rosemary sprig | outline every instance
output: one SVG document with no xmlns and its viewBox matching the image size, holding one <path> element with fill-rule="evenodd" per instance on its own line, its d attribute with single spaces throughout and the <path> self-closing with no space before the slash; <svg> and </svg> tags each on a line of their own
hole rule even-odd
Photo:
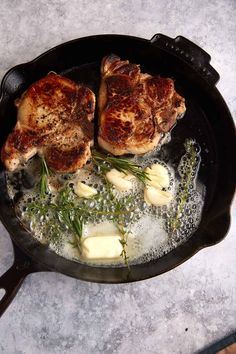
<svg viewBox="0 0 236 354">
<path fill-rule="evenodd" d="M 70 242 L 74 247 L 78 247 L 79 250 L 81 250 L 81 242 L 83 231 L 83 222 L 82 218 L 76 218 L 73 214 L 73 209 L 71 210 L 62 210 L 62 209 L 57 211 L 57 215 L 60 222 L 64 225 L 70 230 L 74 237 L 74 241 Z"/>
<path fill-rule="evenodd" d="M 74 240 L 69 242 L 75 247 L 81 250 L 81 240 L 83 232 L 83 228 L 84 222 L 97 222 L 98 218 L 104 218 L 104 220 L 110 220 L 119 227 L 122 238 L 121 242 L 123 249 L 122 256 L 126 265 L 128 264 L 128 258 L 126 252 L 128 233 L 125 233 L 125 229 L 123 225 L 129 221 L 131 217 L 131 213 L 134 214 L 134 207 L 132 203 L 134 196 L 130 196 L 121 198 L 107 199 L 108 192 L 107 191 L 99 195 L 99 199 L 94 198 L 93 202 L 94 206 L 91 208 L 91 200 L 85 200 L 76 196 L 71 188 L 67 186 L 59 192 L 57 197 L 52 203 L 50 195 L 37 199 L 29 204 L 27 208 L 28 219 L 36 221 L 36 223 L 43 220 L 45 232 L 54 243 L 58 243 L 60 239 L 64 239 L 65 235 L 69 236 L 73 236 Z M 64 233 L 66 229 L 68 232 Z"/>
<path fill-rule="evenodd" d="M 129 268 L 127 251 L 126 250 L 128 238 L 127 225 L 133 217 L 135 209 L 132 201 L 134 196 L 117 197 L 106 178 L 106 174 L 112 167 L 124 173 L 131 173 L 139 179 L 143 184 L 148 178 L 146 173 L 142 171 L 141 167 L 126 159 L 122 159 L 102 154 L 94 150 L 92 157 L 93 162 L 97 167 L 98 174 L 105 182 L 106 187 L 105 192 L 98 194 L 93 200 L 93 206 L 91 206 L 91 200 L 86 200 L 78 197 L 68 185 L 59 192 L 56 198 L 52 199 L 51 193 L 48 193 L 48 178 L 51 174 L 44 158 L 41 159 L 40 198 L 38 198 L 28 205 L 26 212 L 26 216 L 29 222 L 33 220 L 34 223 L 42 222 L 42 226 L 44 234 L 48 235 L 48 241 L 58 244 L 66 237 L 73 237 L 73 241 L 67 241 L 81 251 L 81 242 L 83 231 L 83 226 L 85 222 L 97 222 L 99 217 L 100 220 L 110 220 L 117 226 L 120 232 L 121 236 L 122 253 L 121 254 L 127 267 Z"/>
<path fill-rule="evenodd" d="M 126 174 L 130 173 L 135 176 L 138 180 L 144 184 L 145 184 L 147 180 L 149 180 L 148 174 L 144 171 L 142 170 L 140 166 L 127 159 L 123 158 L 119 158 L 108 155 L 102 154 L 102 153 L 95 150 L 93 150 L 92 153 L 92 159 L 93 163 L 97 165 L 103 173 L 104 174 L 110 170 L 112 168 L 114 168 L 121 172 L 125 173 Z"/>
<path fill-rule="evenodd" d="M 41 161 L 40 178 L 40 194 L 41 196 L 45 196 L 45 195 L 48 190 L 48 178 L 50 175 L 50 171 L 44 158 L 42 156 Z"/>
</svg>

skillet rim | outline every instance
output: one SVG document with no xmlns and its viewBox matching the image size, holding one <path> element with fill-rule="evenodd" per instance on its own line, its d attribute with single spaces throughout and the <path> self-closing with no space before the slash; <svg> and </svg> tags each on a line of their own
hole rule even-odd
<svg viewBox="0 0 236 354">
<path fill-rule="evenodd" d="M 103 34 L 97 35 L 83 37 L 71 40 L 60 44 L 46 51 L 38 56 L 34 59 L 30 61 L 17 65 L 7 71 L 2 80 L 0 90 L 0 108 L 5 94 L 7 90 L 4 90 L 7 81 L 11 75 L 18 70 L 26 68 L 31 65 L 50 54 L 69 45 L 90 39 L 95 39 L 105 37 L 111 37 L 116 38 L 125 37 L 130 39 L 144 42 L 152 44 L 150 40 L 138 37 L 128 35 L 112 34 Z M 170 269 L 164 269 L 155 273 L 147 275 L 144 277 L 136 279 L 129 278 L 128 280 L 121 279 L 120 281 L 114 281 L 114 283 L 136 281 L 145 279 L 150 278 L 163 273 L 174 268 L 184 262 L 195 254 L 201 249 L 215 244 L 219 242 L 226 237 L 230 224 L 230 208 L 233 197 L 233 193 L 231 197 L 232 198 L 228 198 L 228 203 L 227 208 L 223 210 L 223 215 L 227 217 L 227 229 L 222 237 L 210 242 L 208 241 L 197 243 L 195 248 L 188 256 L 182 257 L 176 262 L 174 266 L 166 267 Z M 11 233 L 7 224 L 2 216 L 2 212 L 0 212 L 0 218 L 4 226 L 9 233 L 11 238 L 21 249 L 24 252 L 29 256 L 34 259 L 35 257 L 28 250 L 24 248 L 20 242 L 17 242 Z M 226 103 L 217 88 L 213 85 L 212 89 L 214 89 L 220 101 L 221 105 L 225 111 L 227 116 L 231 119 L 231 124 L 233 121 L 230 112 Z M 166 256 L 170 256 L 175 251 L 190 241 L 192 237 L 190 237 L 186 242 L 180 245 L 175 249 L 170 252 L 166 255 L 160 258 L 150 262 L 136 265 L 131 267 L 140 267 L 142 266 L 147 267 L 151 263 L 156 263 L 162 258 Z M 103 281 L 87 279 L 80 276 L 75 276 L 77 278 L 89 281 L 101 282 L 108 283 L 106 282 L 112 283 L 112 281 Z M 107 268 L 99 267 L 93 267 L 86 265 L 89 269 L 93 268 L 97 268 L 102 271 Z M 37 263 L 42 264 L 45 268 L 45 263 L 41 259 L 37 259 Z M 71 275 L 63 271 L 59 270 L 62 274 Z M 125 266 L 118 269 L 126 270 Z M 74 263 L 78 266 L 78 263 L 73 261 L 68 261 Z M 58 271 L 58 269 L 53 269 L 54 271 Z M 116 269 L 118 268 L 109 268 L 112 269 Z M 171 55 L 175 55 L 172 52 Z M 57 255 L 57 257 L 63 258 L 61 257 Z M 191 69 L 195 70 L 194 68 Z"/>
</svg>

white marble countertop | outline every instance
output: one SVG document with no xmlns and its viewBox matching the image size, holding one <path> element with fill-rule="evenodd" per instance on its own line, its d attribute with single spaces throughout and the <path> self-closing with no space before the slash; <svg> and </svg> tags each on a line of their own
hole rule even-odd
<svg viewBox="0 0 236 354">
<path fill-rule="evenodd" d="M 56 273 L 39 273 L 28 276 L 11 305 L 0 320 L 0 353 L 12 354 L 93 353 L 167 354 L 172 353 L 193 353 L 236 330 L 236 269 L 235 265 L 236 253 L 236 203 L 232 208 L 232 223 L 227 238 L 219 244 L 201 251 L 181 266 L 161 276 L 137 283 L 117 285 L 106 285 L 86 283 Z M 12 66 L 30 60 L 51 47 L 68 40 L 92 34 L 111 33 L 129 34 L 150 39 L 154 33 L 162 33 L 172 37 L 183 35 L 204 48 L 212 57 L 211 65 L 220 73 L 221 79 L 217 85 L 235 118 L 236 112 L 235 83 L 236 79 L 236 0 L 195 1 L 183 0 L 174 1 L 168 0 L 93 1 L 59 0 L 0 0 L 0 78 Z M 11 242 L 7 232 L 1 224 L 0 247 L 0 274 L 4 273 L 11 264 L 13 259 Z"/>
</svg>

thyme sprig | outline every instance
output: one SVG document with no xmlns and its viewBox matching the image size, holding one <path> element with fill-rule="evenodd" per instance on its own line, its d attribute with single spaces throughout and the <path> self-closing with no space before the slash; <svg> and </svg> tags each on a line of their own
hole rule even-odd
<svg viewBox="0 0 236 354">
<path fill-rule="evenodd" d="M 135 176 L 138 180 L 144 184 L 149 180 L 148 174 L 144 171 L 142 169 L 138 164 L 136 164 L 129 160 L 124 158 L 119 158 L 104 154 L 93 149 L 92 154 L 92 160 L 95 165 L 97 165 L 100 170 L 105 174 L 112 168 L 114 168 L 121 172 L 125 173 L 126 174 L 130 173 Z"/>
<path fill-rule="evenodd" d="M 106 209 L 103 204 L 101 200 L 100 210 L 98 205 L 92 209 L 89 205 L 89 201 L 76 200 L 76 199 L 73 200 L 69 198 L 68 188 L 65 188 L 65 190 L 62 190 L 63 200 L 60 194 L 55 203 L 50 202 L 50 198 L 46 201 L 40 199 L 36 201 L 32 202 L 28 205 L 27 210 L 31 212 L 33 216 L 34 215 L 40 214 L 41 216 L 45 215 L 51 211 L 58 213 L 63 212 L 67 213 L 70 210 L 80 217 L 87 219 L 98 216 L 105 216 L 113 218 L 114 220 L 121 215 L 127 216 L 135 210 L 134 208 L 126 208 L 126 204 L 132 199 L 128 198 L 115 199 L 113 203 L 110 201 L 106 201 Z M 105 198 L 105 196 L 101 196 L 101 198 Z M 68 199 L 64 196 L 67 195 Z"/>
<path fill-rule="evenodd" d="M 123 259 L 126 266 L 130 269 L 129 260 L 129 258 L 127 254 L 128 238 L 129 234 L 127 230 L 125 229 L 124 224 L 125 223 L 120 220 L 119 219 L 119 224 L 118 222 L 117 226 L 122 238 L 121 239 L 120 241 L 119 241 L 122 246 L 122 251 L 120 255 Z"/>
<path fill-rule="evenodd" d="M 176 196 L 175 200 L 178 201 L 175 210 L 171 215 L 170 219 L 168 221 L 170 234 L 172 234 L 180 228 L 181 221 L 181 217 L 183 213 L 189 197 L 190 195 L 191 184 L 193 184 L 200 161 L 200 150 L 198 145 L 192 139 L 187 139 L 184 144 L 186 152 L 184 156 L 181 159 L 179 166 L 179 172 L 181 177 L 178 190 Z"/>
<path fill-rule="evenodd" d="M 86 200 L 75 195 L 73 189 L 67 185 L 59 192 L 56 198 L 49 193 L 48 182 L 49 176 L 53 174 L 49 169 L 44 158 L 41 159 L 41 171 L 39 187 L 40 194 L 40 198 L 35 198 L 35 200 L 28 205 L 26 212 L 27 217 L 36 225 L 40 221 L 43 228 L 43 233 L 48 235 L 48 241 L 58 244 L 68 236 L 68 242 L 81 251 L 81 244 L 83 233 L 84 223 L 89 222 L 96 222 L 99 220 L 111 220 L 117 227 L 121 235 L 121 240 L 122 250 L 121 254 L 127 267 L 129 267 L 127 251 L 128 231 L 127 226 L 132 218 L 135 210 L 133 201 L 134 195 L 130 196 L 118 197 L 114 192 L 112 187 L 106 178 L 106 174 L 111 168 L 115 168 L 121 172 L 126 174 L 130 173 L 137 177 L 141 182 L 145 184 L 148 176 L 141 168 L 140 166 L 127 159 L 116 158 L 93 150 L 92 159 L 93 164 L 97 166 L 97 173 L 105 182 L 105 191 L 99 194 L 93 198 L 93 202 L 91 205 L 91 200 Z"/>
<path fill-rule="evenodd" d="M 30 203 L 27 208 L 26 212 L 29 218 L 37 223 L 37 221 L 43 221 L 44 229 L 45 232 L 54 243 L 58 243 L 60 239 L 62 239 L 66 236 L 73 237 L 73 241 L 67 241 L 81 251 L 81 244 L 83 233 L 84 223 L 97 221 L 97 217 L 111 220 L 120 229 L 124 230 L 124 227 L 121 228 L 121 219 L 123 224 L 129 220 L 134 210 L 132 200 L 133 196 L 120 198 L 108 199 L 108 192 L 99 195 L 99 199 L 94 198 L 92 201 L 95 207 L 91 207 L 91 199 L 87 200 L 78 197 L 69 186 L 67 186 L 59 192 L 57 198 L 52 202 L 50 194 L 48 194 L 43 198 L 39 198 Z M 128 264 L 128 258 L 126 252 L 127 239 L 128 235 L 121 231 L 121 242 L 123 249 L 121 256 L 123 257 L 126 265 Z"/>
</svg>

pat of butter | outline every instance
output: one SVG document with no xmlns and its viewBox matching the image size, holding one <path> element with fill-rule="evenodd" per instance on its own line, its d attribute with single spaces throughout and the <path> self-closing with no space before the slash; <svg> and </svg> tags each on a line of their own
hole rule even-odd
<svg viewBox="0 0 236 354">
<path fill-rule="evenodd" d="M 84 183 L 78 181 L 75 185 L 74 188 L 74 192 L 80 197 L 82 197 L 88 199 L 96 195 L 97 194 L 97 190 L 96 189 L 89 186 Z"/>
<path fill-rule="evenodd" d="M 115 169 L 111 169 L 110 171 L 106 173 L 107 180 L 112 184 L 113 184 L 116 189 L 120 191 L 126 191 L 131 189 L 132 188 L 132 184 L 131 179 L 135 177 L 130 174 L 126 175 L 126 174 Z"/>
<path fill-rule="evenodd" d="M 101 236 L 89 237 L 85 238 L 83 242 L 82 243 L 82 254 L 84 258 L 91 259 L 111 259 L 120 257 L 120 256 L 122 252 L 122 246 L 120 242 L 121 239 L 120 236 L 115 235 L 113 236 Z"/>
</svg>

